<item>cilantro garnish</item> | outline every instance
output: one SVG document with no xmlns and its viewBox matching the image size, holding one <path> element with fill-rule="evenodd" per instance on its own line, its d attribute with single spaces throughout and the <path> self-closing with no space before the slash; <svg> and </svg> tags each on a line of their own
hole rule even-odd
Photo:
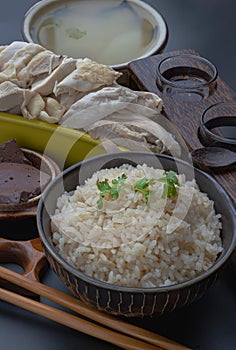
<svg viewBox="0 0 236 350">
<path fill-rule="evenodd" d="M 149 197 L 151 193 L 149 186 L 153 185 L 155 183 L 155 179 L 149 179 L 145 177 L 137 181 L 133 187 L 133 190 L 141 193 L 145 196 L 146 204 L 148 204 Z"/>
<path fill-rule="evenodd" d="M 103 206 L 103 198 L 105 197 L 113 199 L 118 199 L 120 191 L 124 187 L 124 183 L 127 178 L 127 174 L 123 174 L 120 176 L 117 177 L 119 178 L 111 180 L 112 184 L 111 186 L 108 182 L 110 180 L 106 179 L 103 181 L 97 181 L 97 188 L 99 189 L 100 193 L 99 200 L 97 201 L 98 207 L 100 210 Z"/>
<path fill-rule="evenodd" d="M 162 198 L 167 198 L 176 197 L 178 194 L 176 187 L 180 187 L 179 182 L 176 174 L 174 171 L 170 170 L 171 171 L 165 171 L 164 176 L 158 179 L 158 181 L 160 181 L 164 183 L 164 187 L 162 195 Z"/>
<path fill-rule="evenodd" d="M 179 184 L 178 177 L 174 171 L 170 170 L 171 171 L 165 171 L 163 177 L 157 179 L 153 178 L 149 179 L 145 177 L 139 180 L 131 187 L 133 191 L 139 192 L 144 195 L 146 204 L 148 204 L 150 194 L 152 193 L 149 187 L 154 185 L 156 181 L 164 182 L 164 187 L 162 195 L 162 198 L 167 198 L 176 197 L 178 194 L 177 189 L 180 185 Z M 123 174 L 117 178 L 112 180 L 110 186 L 108 178 L 102 181 L 97 181 L 97 187 L 100 192 L 99 198 L 97 202 L 99 210 L 103 207 L 103 200 L 105 197 L 109 200 L 110 199 L 114 200 L 118 199 L 120 192 L 125 186 L 124 182 L 127 178 L 127 174 Z"/>
</svg>

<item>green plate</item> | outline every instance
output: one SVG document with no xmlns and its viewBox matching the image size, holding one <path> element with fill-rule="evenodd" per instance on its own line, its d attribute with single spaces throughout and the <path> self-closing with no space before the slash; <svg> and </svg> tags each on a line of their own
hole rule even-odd
<svg viewBox="0 0 236 350">
<path fill-rule="evenodd" d="M 62 169 L 74 164 L 86 158 L 101 154 L 106 153 L 99 141 L 94 139 L 87 134 L 73 129 L 63 127 L 56 124 L 52 124 L 37 120 L 28 120 L 23 117 L 15 115 L 0 112 L 0 143 L 4 142 L 10 139 L 14 138 L 19 146 L 37 151 L 42 152 L 54 159 Z"/>
</svg>

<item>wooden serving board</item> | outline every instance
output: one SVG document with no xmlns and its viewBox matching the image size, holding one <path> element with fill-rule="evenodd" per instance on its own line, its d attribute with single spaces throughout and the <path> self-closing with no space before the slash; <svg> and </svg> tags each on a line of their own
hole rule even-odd
<svg viewBox="0 0 236 350">
<path fill-rule="evenodd" d="M 40 276 L 43 270 L 48 267 L 48 263 L 39 238 L 32 239 L 27 241 L 17 241 L 0 238 L 0 263 L 12 263 L 20 266 L 23 270 L 23 275 L 33 281 L 40 281 Z M 10 290 L 15 291 L 20 294 L 37 300 L 39 296 L 27 290 L 22 287 L 18 287 L 4 280 L 0 279 L 0 286 Z"/>
<path fill-rule="evenodd" d="M 199 55 L 195 50 L 182 50 L 156 55 L 135 61 L 129 64 L 128 70 L 129 74 L 129 84 L 131 88 L 157 93 L 163 100 L 164 108 L 164 113 L 176 128 L 187 144 L 190 150 L 192 150 L 203 147 L 198 138 L 198 134 L 199 122 L 201 114 L 207 107 L 215 103 L 234 99 L 236 94 L 219 76 L 217 80 L 217 88 L 211 96 L 198 102 L 189 102 L 179 101 L 170 97 L 163 96 L 156 84 L 156 68 L 161 59 L 169 55 L 184 54 L 195 54 Z M 226 170 L 212 174 L 215 178 L 224 188 L 230 196 L 236 205 L 236 169 L 233 170 Z"/>
</svg>

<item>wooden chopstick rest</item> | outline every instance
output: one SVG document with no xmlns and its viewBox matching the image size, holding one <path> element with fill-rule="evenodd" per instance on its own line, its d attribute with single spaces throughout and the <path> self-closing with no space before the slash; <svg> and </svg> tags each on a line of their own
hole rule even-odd
<svg viewBox="0 0 236 350">
<path fill-rule="evenodd" d="M 22 267 L 24 271 L 22 275 L 28 278 L 33 281 L 39 281 L 40 277 L 40 273 L 48 266 L 48 263 L 44 252 L 43 251 L 39 238 L 34 239 L 26 241 L 17 241 L 9 240 L 4 238 L 0 238 L 0 263 L 13 263 L 18 265 Z M 9 290 L 14 291 L 22 295 L 35 299 L 39 299 L 38 294 L 28 290 L 24 288 L 20 285 L 16 286 L 16 285 L 6 280 L 0 279 L 0 285 Z"/>
</svg>

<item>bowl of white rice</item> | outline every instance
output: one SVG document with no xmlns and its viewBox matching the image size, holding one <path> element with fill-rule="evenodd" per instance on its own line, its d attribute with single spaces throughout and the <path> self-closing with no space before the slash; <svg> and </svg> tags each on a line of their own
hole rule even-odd
<svg viewBox="0 0 236 350">
<path fill-rule="evenodd" d="M 159 155 L 147 152 L 122 152 L 93 157 L 76 164 L 62 172 L 45 190 L 38 207 L 37 224 L 42 243 L 51 267 L 72 293 L 86 303 L 110 314 L 132 317 L 159 315 L 173 311 L 200 298 L 216 279 L 230 257 L 236 245 L 236 214 L 230 198 L 220 185 L 210 176 L 187 163 L 165 155 Z"/>
</svg>

